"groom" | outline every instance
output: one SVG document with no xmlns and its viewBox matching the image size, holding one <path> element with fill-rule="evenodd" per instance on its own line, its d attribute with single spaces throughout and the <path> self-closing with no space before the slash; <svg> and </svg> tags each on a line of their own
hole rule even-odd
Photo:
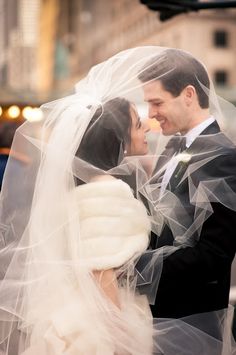
<svg viewBox="0 0 236 355">
<path fill-rule="evenodd" d="M 159 198 L 162 202 L 169 195 L 176 197 L 181 204 L 182 210 L 176 210 L 177 217 L 177 223 L 183 224 L 182 220 L 186 215 L 192 222 L 187 227 L 186 235 L 195 241 L 191 246 L 185 245 L 181 247 L 164 259 L 162 272 L 155 303 L 152 307 L 153 317 L 180 318 L 194 314 L 224 309 L 228 307 L 229 297 L 231 264 L 236 250 L 236 202 L 230 199 L 236 192 L 236 149 L 232 142 L 221 132 L 215 117 L 210 115 L 208 94 L 210 85 L 209 78 L 204 66 L 188 53 L 175 49 L 167 49 L 154 60 L 150 60 L 143 72 L 138 76 L 143 84 L 144 98 L 149 106 L 149 117 L 159 122 L 163 135 L 168 136 L 173 136 L 158 161 L 152 179 L 160 189 Z M 153 250 L 168 245 L 180 245 L 185 242 L 175 234 L 175 228 L 164 216 L 164 225 L 159 235 L 153 235 L 151 243 Z M 179 152 L 183 152 L 186 159 L 182 161 L 176 158 Z"/>
</svg>

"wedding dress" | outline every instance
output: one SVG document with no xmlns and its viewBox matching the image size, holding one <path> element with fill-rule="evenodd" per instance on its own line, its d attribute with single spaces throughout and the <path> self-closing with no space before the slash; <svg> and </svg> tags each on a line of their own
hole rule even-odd
<svg viewBox="0 0 236 355">
<path fill-rule="evenodd" d="M 139 255 L 146 250 L 149 240 L 150 223 L 145 208 L 141 202 L 134 198 L 130 187 L 122 181 L 117 179 L 98 181 L 79 186 L 73 192 L 78 203 L 78 215 L 80 219 L 80 231 L 81 237 L 79 262 L 80 270 L 77 276 L 69 266 L 57 268 L 44 281 L 44 287 L 49 283 L 49 288 L 44 290 L 46 299 L 39 301 L 37 308 L 33 308 L 32 300 L 37 296 L 31 291 L 26 313 L 29 321 L 33 324 L 28 342 L 30 346 L 21 354 L 28 355 L 42 354 L 47 355 L 90 355 L 99 354 L 104 355 L 123 354 L 126 348 L 128 353 L 147 354 L 152 354 L 152 318 L 146 297 L 136 294 L 133 289 L 128 289 L 125 280 L 127 275 L 118 275 L 126 263 L 136 260 Z M 120 309 L 107 299 L 99 285 L 89 274 L 94 270 L 106 270 L 111 268 L 116 270 L 118 278 L 118 298 L 120 302 Z M 72 248 L 78 248 L 76 239 Z M 65 249 L 67 248 L 65 239 Z"/>
</svg>

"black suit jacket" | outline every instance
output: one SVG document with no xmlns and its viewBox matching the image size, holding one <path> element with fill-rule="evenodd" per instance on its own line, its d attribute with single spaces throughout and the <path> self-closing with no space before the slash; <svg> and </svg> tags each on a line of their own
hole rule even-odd
<svg viewBox="0 0 236 355">
<path fill-rule="evenodd" d="M 236 212 L 228 206 L 217 201 L 211 201 L 213 212 L 205 221 L 202 226 L 200 237 L 194 246 L 181 248 L 166 258 L 163 263 L 163 268 L 155 303 L 152 307 L 153 317 L 178 318 L 194 314 L 222 309 L 228 307 L 229 296 L 231 264 L 235 254 L 236 246 Z M 236 148 L 219 129 L 218 123 L 214 122 L 202 132 L 201 136 L 195 140 L 186 152 L 192 155 L 191 160 L 186 164 L 179 163 L 169 182 L 168 189 L 178 197 L 183 204 L 186 212 L 194 219 L 194 207 L 190 201 L 189 194 L 189 178 L 182 179 L 189 166 L 200 166 L 191 173 L 191 183 L 197 188 L 202 181 L 220 181 L 222 177 L 234 192 L 236 192 Z M 172 245 L 174 240 L 172 232 L 167 223 L 159 236 L 152 235 L 151 248 L 159 248 L 165 245 Z M 172 155 L 168 148 L 163 155 L 160 165 L 165 163 Z M 205 161 L 205 165 L 197 164 L 201 161 Z M 211 135 L 204 139 L 204 135 Z M 164 154 L 170 152 L 170 156 Z"/>
</svg>

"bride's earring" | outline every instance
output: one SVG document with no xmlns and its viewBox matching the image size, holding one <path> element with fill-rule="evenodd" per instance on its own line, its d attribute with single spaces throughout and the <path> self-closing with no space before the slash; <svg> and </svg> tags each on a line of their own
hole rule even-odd
<svg viewBox="0 0 236 355">
<path fill-rule="evenodd" d="M 124 150 L 124 155 L 127 155 L 127 150 Z"/>
</svg>

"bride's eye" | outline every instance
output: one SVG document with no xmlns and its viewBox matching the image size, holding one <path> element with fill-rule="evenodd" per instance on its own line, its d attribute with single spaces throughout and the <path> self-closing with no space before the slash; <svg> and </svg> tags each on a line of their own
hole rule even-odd
<svg viewBox="0 0 236 355">
<path fill-rule="evenodd" d="M 140 119 L 138 119 L 137 127 L 138 129 L 141 128 L 142 124 Z"/>
</svg>

